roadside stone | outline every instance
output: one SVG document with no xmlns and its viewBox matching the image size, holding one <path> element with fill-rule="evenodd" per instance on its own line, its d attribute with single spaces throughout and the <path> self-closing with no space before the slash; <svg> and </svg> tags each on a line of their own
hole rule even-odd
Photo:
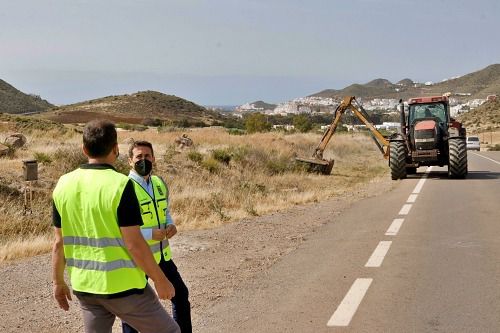
<svg viewBox="0 0 500 333">
<path fill-rule="evenodd" d="M 15 149 L 23 147 L 26 144 L 27 140 L 25 136 L 23 134 L 19 133 L 15 133 L 10 135 L 4 140 L 4 145 L 9 146 Z"/>
</svg>

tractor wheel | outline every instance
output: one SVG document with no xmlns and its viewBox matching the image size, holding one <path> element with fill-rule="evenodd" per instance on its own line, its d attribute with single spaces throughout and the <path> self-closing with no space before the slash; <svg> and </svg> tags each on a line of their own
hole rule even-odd
<svg viewBox="0 0 500 333">
<path fill-rule="evenodd" d="M 448 174 L 449 178 L 465 178 L 468 172 L 466 143 L 465 139 L 461 138 L 453 138 L 449 140 L 449 155 Z"/>
<path fill-rule="evenodd" d="M 399 141 L 391 141 L 390 144 L 390 152 L 389 161 L 391 172 L 391 176 L 392 180 L 402 179 L 406 178 L 407 174 L 406 169 L 406 153 L 404 143 Z"/>
</svg>

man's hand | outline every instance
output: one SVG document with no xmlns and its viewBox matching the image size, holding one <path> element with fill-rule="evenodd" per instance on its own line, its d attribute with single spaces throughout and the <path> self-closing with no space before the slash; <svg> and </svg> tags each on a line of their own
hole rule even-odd
<svg viewBox="0 0 500 333">
<path fill-rule="evenodd" d="M 164 240 L 166 238 L 167 232 L 168 229 L 154 229 L 152 232 L 152 239 L 158 241 Z"/>
<path fill-rule="evenodd" d="M 169 239 L 174 236 L 177 232 L 176 226 L 173 224 L 168 224 L 166 228 L 166 238 Z"/>
<path fill-rule="evenodd" d="M 155 281 L 154 279 L 154 282 L 155 288 L 159 298 L 163 300 L 168 299 L 172 299 L 175 295 L 175 290 L 173 286 L 169 280 L 163 275 L 162 277 Z"/>
<path fill-rule="evenodd" d="M 66 283 L 62 283 L 60 284 L 54 284 L 53 289 L 53 293 L 54 297 L 57 302 L 59 307 L 64 310 L 67 311 L 69 310 L 69 305 L 68 300 L 72 300 L 70 290 Z"/>
</svg>

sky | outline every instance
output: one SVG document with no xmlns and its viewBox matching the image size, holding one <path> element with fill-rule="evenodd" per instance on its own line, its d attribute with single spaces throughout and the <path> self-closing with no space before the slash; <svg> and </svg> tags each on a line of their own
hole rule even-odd
<svg viewBox="0 0 500 333">
<path fill-rule="evenodd" d="M 419 82 L 438 81 L 476 71 L 500 62 L 500 0 L 186 0 L 0 0 L 0 78 L 23 92 L 36 94 L 54 104 L 68 104 L 95 98 L 153 90 L 181 97 L 202 105 L 238 105 L 259 100 L 276 103 L 312 94 L 325 89 L 341 89 L 353 83 L 365 83 L 380 77 L 395 82 L 408 77 Z"/>
</svg>

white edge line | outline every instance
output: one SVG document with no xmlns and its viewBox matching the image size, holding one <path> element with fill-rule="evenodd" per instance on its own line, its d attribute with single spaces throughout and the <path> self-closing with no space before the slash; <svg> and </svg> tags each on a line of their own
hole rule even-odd
<svg viewBox="0 0 500 333">
<path fill-rule="evenodd" d="M 392 242 L 393 241 L 380 241 L 378 245 L 365 265 L 365 267 L 379 267 L 382 265 L 383 261 L 391 246 Z"/>
<path fill-rule="evenodd" d="M 330 327 L 335 326 L 348 326 L 352 318 L 356 312 L 367 291 L 371 284 L 373 280 L 372 278 L 357 278 L 346 295 L 326 325 Z"/>
<path fill-rule="evenodd" d="M 389 236 L 393 236 L 397 235 L 404 221 L 404 219 L 402 218 L 396 218 L 398 219 L 394 219 L 391 225 L 388 229 L 385 235 Z"/>
<path fill-rule="evenodd" d="M 500 164 L 500 162 L 497 161 L 487 157 L 480 154 L 474 153 L 474 155 L 478 156 L 491 161 L 497 164 Z"/>
</svg>

